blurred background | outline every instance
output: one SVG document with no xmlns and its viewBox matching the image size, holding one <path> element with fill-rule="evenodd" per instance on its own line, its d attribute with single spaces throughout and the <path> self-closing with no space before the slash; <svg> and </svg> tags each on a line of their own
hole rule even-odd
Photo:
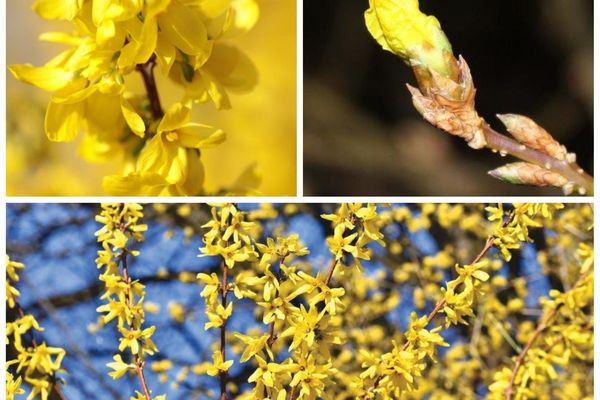
<svg viewBox="0 0 600 400">
<path fill-rule="evenodd" d="M 485 150 L 474 151 L 462 140 L 439 131 L 424 121 L 413 107 L 405 83 L 416 84 L 411 71 L 397 56 L 383 50 L 369 34 L 365 26 L 363 14 L 368 7 L 368 1 L 330 0 L 304 3 L 304 192 L 310 195 L 558 195 L 561 190 L 514 186 L 497 181 L 487 175 L 487 171 L 511 161 Z M 577 154 L 579 164 L 591 174 L 593 165 L 593 0 L 486 0 L 420 0 L 422 11 L 437 17 L 452 44 L 455 55 L 463 55 L 469 64 L 477 90 L 476 105 L 478 112 L 496 129 L 505 131 L 495 115 L 499 113 L 515 113 L 529 116 L 545 128 L 570 151 Z"/>
<path fill-rule="evenodd" d="M 241 49 L 253 60 L 259 72 L 259 83 L 251 93 L 241 95 L 231 94 L 232 110 L 217 111 L 212 104 L 196 106 L 194 121 L 216 126 L 228 132 L 228 140 L 217 148 L 204 151 L 203 157 L 206 173 L 206 190 L 215 192 L 222 187 L 232 185 L 244 170 L 255 165 L 262 180 L 257 190 L 266 195 L 296 195 L 296 2 L 289 0 L 258 0 L 261 14 L 257 24 L 249 33 L 233 40 L 232 44 Z M 108 163 L 92 164 L 81 159 L 78 154 L 78 143 L 54 143 L 47 140 L 43 129 L 45 109 L 50 96 L 41 90 L 17 81 L 7 70 L 7 194 L 11 196 L 102 195 L 101 181 L 103 176 L 121 172 L 122 164 L 118 158 Z M 42 65 L 65 47 L 38 41 L 37 36 L 46 31 L 72 31 L 71 25 L 60 21 L 48 21 L 41 18 L 31 10 L 32 1 L 10 0 L 7 4 L 7 63 L 30 63 L 37 66 Z M 161 79 L 158 73 L 158 85 L 163 104 L 178 100 L 183 92 L 173 84 Z M 143 88 L 140 77 L 127 76 L 132 88 L 139 93 Z"/>
<path fill-rule="evenodd" d="M 99 246 L 93 233 L 102 226 L 93 219 L 100 212 L 97 204 L 8 204 L 7 209 L 7 253 L 12 260 L 26 263 L 19 275 L 20 305 L 38 320 L 45 331 L 35 333 L 36 339 L 65 349 L 67 354 L 62 365 L 69 373 L 58 375 L 65 379 L 64 392 L 68 399 L 127 399 L 139 383 L 135 377 L 128 374 L 116 382 L 109 377 L 106 365 L 117 352 L 119 337 L 113 323 L 99 329 L 96 308 L 102 304 L 103 285 L 98 279 L 99 272 L 94 262 Z M 203 230 L 199 227 L 210 219 L 210 207 L 204 204 L 147 204 L 142 222 L 148 224 L 145 241 L 133 246 L 141 251 L 129 264 L 131 275 L 145 285 L 146 325 L 157 326 L 153 339 L 161 352 L 149 358 L 146 370 L 148 385 L 156 395 L 166 393 L 169 399 L 185 400 L 215 398 L 218 380 L 204 373 L 219 335 L 219 330 L 203 330 L 206 319 L 204 301 L 199 295 L 202 289 L 195 277 L 200 272 L 219 272 L 219 257 L 198 257 Z M 373 251 L 372 260 L 363 262 L 365 283 L 370 287 L 368 298 L 386 302 L 394 297 L 398 300 L 374 322 L 391 332 L 407 330 L 412 310 L 424 315 L 434 306 L 429 296 L 439 293 L 438 280 L 447 281 L 453 277 L 449 268 L 454 262 L 467 263 L 479 252 L 486 236 L 495 223 L 486 221 L 485 204 L 448 205 L 407 204 L 390 206 L 410 216 L 403 222 L 391 222 L 382 229 L 386 239 L 386 248 L 374 242 L 368 245 Z M 507 304 L 512 299 L 526 306 L 505 314 L 507 321 L 536 321 L 541 312 L 539 300 L 552 289 L 565 290 L 564 280 L 574 263 L 571 248 L 582 242 L 591 242 L 592 232 L 582 231 L 593 219 L 589 206 L 571 204 L 552 221 L 556 226 L 530 230 L 534 242 L 524 244 L 520 251 L 514 251 L 510 263 L 500 261 L 493 273 L 500 301 Z M 332 258 L 325 238 L 333 234 L 330 222 L 319 215 L 336 212 L 336 204 L 239 204 L 240 208 L 262 225 L 263 231 L 257 242 L 265 243 L 266 237 L 285 236 L 296 233 L 311 253 L 297 260 L 298 268 L 311 274 L 326 270 Z M 237 300 L 228 325 L 231 330 L 246 333 L 256 329 L 265 332 L 267 328 L 251 299 Z M 252 362 L 239 364 L 240 345 L 231 345 L 237 349 L 227 354 L 235 362 L 230 371 L 231 379 L 242 392 L 251 387 L 246 381 L 254 369 Z M 445 340 L 454 345 L 469 343 L 471 332 L 468 326 L 458 325 L 442 331 Z M 468 376 L 459 385 L 466 391 L 485 397 L 486 385 L 476 376 Z M 172 360 L 173 366 L 165 371 L 156 370 L 154 361 Z M 504 343 L 490 357 L 497 363 L 503 360 Z M 563 216 L 568 214 L 571 227 L 562 229 Z M 14 350 L 10 345 L 6 347 L 7 360 L 14 358 Z M 489 259 L 500 259 L 496 249 L 491 249 Z M 445 358 L 448 348 L 442 347 L 439 353 Z M 560 261 L 561 269 L 554 266 L 554 258 Z M 460 215 L 464 218 L 452 219 L 450 215 Z M 12 321 L 9 308 L 6 317 Z"/>
</svg>

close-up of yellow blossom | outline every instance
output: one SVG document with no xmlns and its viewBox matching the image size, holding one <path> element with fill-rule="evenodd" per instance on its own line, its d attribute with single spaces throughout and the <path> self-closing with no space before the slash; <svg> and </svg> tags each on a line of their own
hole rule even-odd
<svg viewBox="0 0 600 400">
<path fill-rule="evenodd" d="M 7 151 L 8 192 L 14 195 L 184 195 L 236 194 L 241 195 L 294 195 L 296 190 L 295 135 L 295 77 L 295 2 L 286 0 L 170 1 L 135 1 L 127 2 L 96 0 L 72 1 L 37 0 L 32 2 L 11 2 L 8 6 L 7 46 L 9 78 Z M 71 185 L 54 185 L 44 179 L 48 173 L 69 175 Z M 269 118 L 254 119 L 256 112 L 275 107 L 278 111 Z M 214 151 L 218 158 L 206 159 Z M 32 29 L 19 29 L 24 23 Z"/>
</svg>

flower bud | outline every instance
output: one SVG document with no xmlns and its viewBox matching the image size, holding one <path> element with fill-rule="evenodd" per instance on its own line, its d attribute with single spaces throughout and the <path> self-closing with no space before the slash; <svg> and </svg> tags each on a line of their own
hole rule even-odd
<svg viewBox="0 0 600 400">
<path fill-rule="evenodd" d="M 516 162 L 514 163 L 510 163 L 496 169 L 488 172 L 489 175 L 506 182 L 513 184 L 520 184 L 538 186 L 551 186 L 562 187 L 568 183 L 568 180 L 560 174 L 553 172 L 537 165 L 525 162 Z"/>
<path fill-rule="evenodd" d="M 528 147 L 538 150 L 558 160 L 565 160 L 567 157 L 567 150 L 558 142 L 544 129 L 538 125 L 531 119 L 525 116 L 514 114 L 498 114 L 497 116 L 502 122 L 510 134 L 517 140 Z"/>
<path fill-rule="evenodd" d="M 365 13 L 365 19 L 368 30 L 371 34 L 384 49 L 397 55 L 412 67 L 422 67 L 432 70 L 445 77 L 454 77 L 456 73 L 456 61 L 452 55 L 452 48 L 437 19 L 433 16 L 428 16 L 420 12 L 418 0 L 369 0 L 370 7 Z"/>
</svg>

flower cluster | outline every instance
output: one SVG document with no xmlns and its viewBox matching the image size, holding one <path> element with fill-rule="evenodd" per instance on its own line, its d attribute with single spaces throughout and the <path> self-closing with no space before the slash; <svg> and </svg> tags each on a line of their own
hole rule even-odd
<svg viewBox="0 0 600 400">
<path fill-rule="evenodd" d="M 377 212 L 377 207 L 373 204 L 364 205 L 360 203 L 350 203 L 348 204 L 342 204 L 338 209 L 335 214 L 322 215 L 322 218 L 331 221 L 334 228 L 334 235 L 327 238 L 327 243 L 334 256 L 335 266 L 345 265 L 348 266 L 354 266 L 361 270 L 361 260 L 370 260 L 371 255 L 371 251 L 368 247 L 369 243 L 374 241 L 384 246 L 383 235 L 380 231 L 382 222 Z"/>
<path fill-rule="evenodd" d="M 257 79 L 257 73 L 251 61 L 238 49 L 228 44 L 229 40 L 250 30 L 259 16 L 256 0 L 196 1 L 164 0 L 131 1 L 103 0 L 36 0 L 33 8 L 42 18 L 65 20 L 72 24 L 73 32 L 47 32 L 40 36 L 42 40 L 62 44 L 69 47 L 39 68 L 28 64 L 9 66 L 10 70 L 16 78 L 53 94 L 46 111 L 45 130 L 50 141 L 72 141 L 83 131 L 80 147 L 81 156 L 92 162 L 105 161 L 118 157 L 123 158 L 126 164 L 123 174 L 105 177 L 103 187 L 109 195 L 198 195 L 203 193 L 204 172 L 199 150 L 210 148 L 224 141 L 226 135 L 219 129 L 190 121 L 192 104 L 211 102 L 219 109 L 231 108 L 228 92 L 251 90 Z M 162 75 L 184 90 L 181 99 L 163 111 L 154 74 L 156 64 L 160 67 Z M 140 72 L 147 93 L 142 95 L 131 90 L 135 72 Z"/>
<path fill-rule="evenodd" d="M 258 256 L 252 238 L 253 230 L 257 227 L 254 223 L 246 220 L 246 213 L 239 210 L 234 204 L 214 204 L 211 210 L 212 219 L 201 227 L 209 230 L 204 235 L 203 239 L 205 247 L 200 248 L 201 256 L 218 256 L 222 258 L 222 279 L 218 277 L 216 273 L 208 274 L 201 273 L 196 276 L 205 286 L 201 294 L 206 303 L 206 314 L 209 321 L 204 325 L 205 330 L 213 328 L 221 328 L 221 338 L 220 349 L 213 352 L 213 362 L 206 371 L 211 376 L 219 376 L 221 387 L 221 399 L 227 399 L 227 387 L 228 371 L 234 360 L 226 360 L 226 322 L 233 312 L 233 302 L 227 302 L 227 297 L 230 289 L 234 289 L 234 294 L 238 299 L 243 297 L 242 291 L 229 282 L 229 269 L 233 270 L 236 265 L 254 259 Z"/>
<path fill-rule="evenodd" d="M 577 361 L 593 362 L 593 317 L 583 311 L 593 307 L 593 270 L 594 251 L 589 245 L 581 244 L 577 252 L 580 262 L 580 275 L 569 291 L 550 290 L 550 298 L 542 298 L 543 314 L 539 324 L 535 330 L 528 335 L 527 343 L 519 355 L 513 358 L 513 365 L 504 367 L 494 375 L 494 383 L 490 385 L 490 399 L 520 399 L 524 400 L 537 398 L 539 394 L 547 392 L 552 381 L 558 380 L 557 368 L 563 369 L 568 365 Z"/>
<path fill-rule="evenodd" d="M 98 220 L 105 226 L 97 232 L 103 246 L 97 257 L 105 269 L 101 278 L 105 285 L 101 319 L 115 319 L 120 330 L 122 351 L 110 365 L 113 378 L 130 374 L 140 379 L 141 390 L 131 398 L 145 400 L 152 398 L 143 377 L 145 363 L 155 374 L 157 381 L 173 390 L 191 390 L 202 398 L 292 400 L 372 399 L 479 398 L 485 390 L 492 399 L 587 398 L 592 397 L 593 339 L 593 208 L 586 204 L 555 205 L 520 204 L 488 206 L 484 204 L 383 204 L 301 205 L 250 205 L 216 204 L 210 205 L 158 205 L 152 209 L 164 221 L 181 227 L 183 235 L 167 231 L 164 240 L 182 239 L 184 243 L 203 229 L 201 255 L 214 257 L 214 262 L 173 273 L 165 267 L 158 270 L 157 279 L 176 279 L 183 285 L 200 283 L 205 315 L 198 319 L 196 307 L 179 297 L 164 307 L 144 299 L 144 286 L 132 279 L 126 264 L 136 256 L 135 243 L 145 238 L 140 205 L 104 205 Z M 192 361 L 180 361 L 175 354 L 164 353 L 160 360 L 150 362 L 148 354 L 156 350 L 152 343 L 154 328 L 143 325 L 144 312 L 161 313 L 177 329 L 199 320 L 215 341 Z M 15 393 L 29 385 L 24 375 L 13 366 L 6 381 Z M 10 336 L 11 344 L 29 342 L 29 334 L 41 327 L 26 318 L 19 323 L 29 327 L 25 335 Z M 15 275 L 21 265 L 6 266 L 10 275 Z M 502 247 L 513 257 L 509 266 Z"/>
<path fill-rule="evenodd" d="M 48 346 L 45 342 L 37 343 L 33 335 L 34 330 L 39 332 L 44 331 L 34 316 L 25 312 L 18 303 L 19 291 L 12 284 L 19 281 L 19 277 L 16 271 L 24 268 L 24 264 L 10 260 L 7 254 L 6 259 L 6 277 L 7 291 L 6 299 L 9 313 L 14 313 L 15 319 L 6 323 L 6 346 L 11 346 L 16 354 L 16 359 L 7 360 L 6 383 L 6 398 L 12 400 L 15 395 L 25 394 L 25 390 L 21 386 L 23 380 L 31 389 L 27 399 L 39 398 L 46 400 L 53 394 L 60 395 L 61 391 L 59 384 L 60 379 L 55 375 L 59 372 L 65 372 L 61 367 L 62 361 L 66 354 L 65 350 L 61 348 Z M 9 368 L 14 368 L 14 372 L 19 375 L 15 379 L 13 373 L 9 372 Z"/>
<path fill-rule="evenodd" d="M 510 250 L 520 249 L 522 242 L 529 241 L 529 228 L 538 228 L 543 225 L 534 218 L 539 215 L 544 218 L 552 218 L 552 211 L 564 208 L 564 205 L 559 203 L 551 204 L 529 203 L 523 204 L 515 204 L 507 221 L 504 220 L 505 216 L 502 204 L 498 204 L 497 207 L 490 206 L 485 209 L 490 213 L 489 219 L 497 222 L 494 232 L 494 245 L 500 250 L 502 255 L 506 261 L 510 261 L 511 257 Z"/>
<path fill-rule="evenodd" d="M 98 312 L 103 314 L 101 322 L 103 326 L 116 318 L 117 328 L 121 336 L 119 340 L 119 353 L 113 357 L 114 362 L 107 364 L 113 371 L 108 374 L 114 379 L 119 379 L 128 372 L 134 372 L 139 378 L 144 394 L 137 392 L 136 398 L 151 400 L 150 393 L 145 381 L 143 372 L 146 354 L 153 355 L 158 350 L 151 338 L 155 330 L 154 326 L 143 328 L 145 316 L 143 304 L 145 294 L 144 285 L 136 280 L 132 280 L 128 263 L 128 256 L 137 256 L 140 252 L 131 248 L 131 242 L 139 242 L 144 240 L 143 232 L 147 230 L 147 224 L 141 224 L 140 220 L 143 216 L 143 207 L 138 204 L 102 204 L 102 210 L 95 220 L 104 226 L 96 232 L 97 239 L 103 248 L 97 252 L 96 267 L 105 269 L 99 278 L 104 284 L 104 292 L 100 299 L 108 302 L 96 308 Z M 126 352 L 131 355 L 132 362 L 125 362 L 121 354 Z M 166 396 L 155 396 L 155 400 L 164 399 Z"/>
<path fill-rule="evenodd" d="M 474 310 L 477 295 L 486 295 L 490 288 L 484 284 L 489 281 L 490 275 L 484 270 L 490 268 L 490 260 L 484 257 L 491 247 L 496 246 L 506 260 L 510 260 L 510 249 L 519 249 L 522 242 L 530 240 L 528 228 L 533 227 L 542 227 L 541 223 L 533 220 L 539 216 L 551 219 L 554 210 L 562 209 L 564 205 L 558 204 L 550 206 L 546 204 L 514 204 L 510 213 L 505 213 L 501 204 L 497 207 L 487 207 L 490 221 L 499 220 L 492 235 L 487 239 L 483 248 L 472 263 L 464 266 L 456 265 L 456 278 L 445 283 L 446 287 L 441 289 L 441 298 L 429 315 L 418 318 L 413 313 L 409 328 L 405 335 L 406 340 L 402 349 L 394 342 L 392 351 L 378 358 L 367 352 L 363 354 L 364 360 L 363 367 L 367 368 L 361 375 L 364 384 L 371 381 L 370 386 L 365 386 L 363 398 L 375 398 L 378 394 L 384 399 L 399 397 L 403 394 L 417 391 L 416 378 L 421 376 L 427 365 L 426 356 L 436 362 L 436 347 L 448 345 L 440 335 L 441 325 L 428 331 L 427 327 L 439 312 L 445 315 L 445 328 L 460 323 L 466 325 L 470 324 L 464 317 L 475 317 Z"/>
</svg>

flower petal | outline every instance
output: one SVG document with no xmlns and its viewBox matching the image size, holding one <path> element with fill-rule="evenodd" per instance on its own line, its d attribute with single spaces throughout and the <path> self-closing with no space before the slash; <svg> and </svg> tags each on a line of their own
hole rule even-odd
<svg viewBox="0 0 600 400">
<path fill-rule="evenodd" d="M 14 76 L 19 80 L 38 87 L 46 91 L 56 91 L 68 85 L 73 78 L 73 73 L 60 68 L 52 67 L 35 67 L 29 64 L 17 64 L 15 65 L 10 65 L 9 69 Z"/>
<path fill-rule="evenodd" d="M 65 142 L 72 141 L 78 134 L 84 122 L 83 113 L 84 115 L 84 107 L 83 103 L 65 104 L 59 104 L 50 102 L 46 111 L 45 122 L 45 128 L 48 139 L 52 141 Z"/>
<path fill-rule="evenodd" d="M 161 30 L 170 41 L 174 45 L 185 53 L 191 55 L 196 55 L 202 53 L 208 38 L 206 28 L 202 20 L 201 14 L 193 8 L 185 6 L 176 0 L 173 0 L 170 4 L 166 11 L 158 16 L 159 25 Z"/>
<path fill-rule="evenodd" d="M 137 113 L 129 101 L 121 96 L 121 110 L 127 124 L 133 133 L 140 137 L 144 138 L 146 128 L 143 120 Z"/>
<path fill-rule="evenodd" d="M 181 103 L 175 103 L 169 108 L 159 124 L 157 129 L 158 133 L 166 132 L 175 130 L 185 125 L 190 120 L 191 116 L 191 111 L 189 107 Z"/>
<path fill-rule="evenodd" d="M 182 128 L 178 130 L 179 141 L 184 147 L 189 148 L 203 149 L 215 147 L 217 145 L 225 141 L 226 137 L 226 133 L 220 129 L 215 128 L 210 126 L 196 123 L 188 123 Z"/>
</svg>

